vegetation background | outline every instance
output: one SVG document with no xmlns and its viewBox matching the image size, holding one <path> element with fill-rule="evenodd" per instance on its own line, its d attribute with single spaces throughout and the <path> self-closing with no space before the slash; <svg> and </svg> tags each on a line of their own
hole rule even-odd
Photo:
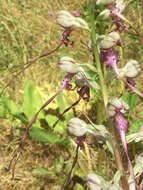
<svg viewBox="0 0 143 190">
<path fill-rule="evenodd" d="M 86 0 L 53 0 L 21 0 L 0 0 L 0 32 L 1 36 L 0 47 L 0 77 L 1 88 L 6 84 L 8 80 L 12 79 L 13 72 L 23 66 L 29 60 L 43 53 L 55 48 L 59 42 L 63 30 L 57 24 L 55 18 L 57 10 L 67 10 L 72 13 L 73 10 L 77 10 L 83 18 L 86 18 L 88 5 Z M 71 167 L 75 150 L 75 146 L 74 142 L 66 147 L 55 144 L 46 145 L 36 141 L 29 137 L 27 139 L 21 155 L 16 167 L 16 175 L 15 180 L 11 180 L 11 171 L 7 170 L 9 162 L 12 157 L 14 151 L 18 145 L 20 139 L 26 127 L 14 119 L 5 119 L 1 117 L 0 122 L 0 190 L 51 190 L 59 189 L 59 185 L 62 184 Z M 53 54 L 38 61 L 16 78 L 14 78 L 10 86 L 7 90 L 14 101 L 18 104 L 22 104 L 24 91 L 27 81 L 32 80 L 38 90 L 44 101 L 51 97 L 59 87 L 63 78 L 63 73 L 59 69 L 57 65 L 59 58 L 63 55 L 72 55 L 76 60 L 80 60 L 80 62 L 92 64 L 92 55 L 89 54 L 87 46 L 89 35 L 86 31 L 78 29 L 73 31 L 70 39 L 74 41 L 74 45 L 67 48 L 63 47 Z M 116 170 L 116 167 L 106 146 L 96 144 L 96 150 L 90 149 L 90 156 L 88 155 L 89 147 L 86 152 L 81 152 L 79 160 L 74 172 L 72 183 L 70 189 L 80 190 L 85 189 L 85 182 L 83 179 L 90 169 L 90 158 L 94 164 L 94 169 L 106 179 L 111 180 Z M 131 58 L 143 63 L 143 42 L 130 35 L 123 34 L 124 41 L 122 43 L 124 50 L 123 54 L 124 62 Z M 48 113 L 64 120 L 61 116 L 61 111 L 76 101 L 78 97 L 72 92 L 65 92 L 51 103 L 46 109 Z M 142 23 L 143 19 L 143 6 L 141 1 L 131 1 L 126 15 L 128 18 L 139 31 L 143 31 L 143 27 Z M 72 115 L 79 115 L 85 119 L 87 115 L 96 123 L 96 104 L 88 105 L 82 102 L 68 114 L 66 119 Z M 133 121 L 137 123 L 142 119 L 143 115 L 142 103 L 139 103 L 132 115 Z M 135 155 L 142 147 L 134 144 L 130 148 L 130 154 Z M 142 74 L 137 80 L 138 89 L 143 92 L 142 84 L 143 78 Z M 62 136 L 63 129 L 62 131 L 62 125 L 66 125 L 61 123 L 61 128 L 57 130 Z M 54 11 L 54 15 L 49 14 L 50 11 Z M 122 149 L 121 154 L 125 154 Z"/>
</svg>

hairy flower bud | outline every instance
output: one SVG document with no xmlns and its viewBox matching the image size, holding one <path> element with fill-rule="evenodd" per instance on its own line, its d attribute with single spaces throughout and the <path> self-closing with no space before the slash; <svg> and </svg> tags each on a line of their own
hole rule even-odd
<svg viewBox="0 0 143 190">
<path fill-rule="evenodd" d="M 123 76 L 127 77 L 132 78 L 137 76 L 141 70 L 140 64 L 135 60 L 132 60 L 128 61 L 124 67 L 120 69 L 121 76 Z"/>
<path fill-rule="evenodd" d="M 59 62 L 59 66 L 64 72 L 74 74 L 80 72 L 84 72 L 84 69 L 79 66 L 76 64 L 75 65 L 75 60 L 70 57 L 65 57 L 67 56 L 63 57 L 62 57 Z"/>
<path fill-rule="evenodd" d="M 75 76 L 75 82 L 77 87 L 81 88 L 85 86 L 97 89 L 98 89 L 99 91 L 100 87 L 95 81 L 92 81 L 92 80 L 88 74 L 84 72 L 78 72 Z"/>
<path fill-rule="evenodd" d="M 129 109 L 129 107 L 127 103 L 125 102 L 120 98 L 116 98 L 112 99 L 110 102 L 109 100 L 108 113 L 110 117 L 111 117 L 115 116 L 117 112 L 126 113 Z"/>
<path fill-rule="evenodd" d="M 63 27 L 65 28 L 76 27 L 80 27 L 85 29 L 89 29 L 88 26 L 88 25 L 82 18 L 78 18 L 71 15 L 68 11 L 62 10 L 58 12 L 57 17 L 57 23 Z"/>
<path fill-rule="evenodd" d="M 101 42 L 100 40 L 99 47 L 99 48 L 104 49 L 108 49 L 116 45 L 117 44 L 119 44 L 120 40 L 120 36 L 118 32 L 112 32 L 110 33 L 106 36 L 105 37 Z"/>
<path fill-rule="evenodd" d="M 111 4 L 116 0 L 97 0 L 96 4 L 99 5 L 107 5 Z"/>
<path fill-rule="evenodd" d="M 88 185 L 89 190 L 103 190 L 104 188 L 102 184 L 103 182 L 104 184 L 104 179 L 100 176 L 96 174 L 88 174 L 86 177 L 87 183 L 87 187 Z"/>
<path fill-rule="evenodd" d="M 72 135 L 78 137 L 80 137 L 86 134 L 88 130 L 87 128 L 87 124 L 82 120 L 78 118 L 72 118 L 68 123 L 68 132 Z"/>
</svg>

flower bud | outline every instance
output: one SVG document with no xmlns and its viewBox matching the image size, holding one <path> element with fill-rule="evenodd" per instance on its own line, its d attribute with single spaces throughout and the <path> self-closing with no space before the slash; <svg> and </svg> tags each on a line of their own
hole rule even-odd
<svg viewBox="0 0 143 190">
<path fill-rule="evenodd" d="M 86 177 L 87 183 L 87 187 L 88 185 L 89 190 L 102 190 L 103 189 L 103 185 L 101 185 L 104 181 L 104 179 L 100 176 L 96 174 L 88 174 Z"/>
<path fill-rule="evenodd" d="M 88 26 L 88 25 L 82 18 L 78 18 L 73 16 L 67 11 L 62 10 L 58 12 L 57 17 L 57 23 L 63 27 L 65 28 L 74 27 L 74 26 L 76 27 L 80 27 L 85 29 L 89 29 Z"/>
<path fill-rule="evenodd" d="M 126 113 L 129 109 L 129 107 L 127 103 L 125 102 L 120 98 L 116 98 L 112 99 L 110 102 L 109 100 L 108 113 L 110 117 L 111 117 L 115 116 L 117 112 Z"/>
<path fill-rule="evenodd" d="M 107 5 L 111 4 L 116 0 L 97 0 L 96 4 L 99 5 Z"/>
<path fill-rule="evenodd" d="M 118 32 L 112 32 L 110 33 L 106 36 L 105 37 L 102 41 L 99 42 L 99 48 L 104 49 L 108 49 L 116 45 L 117 44 L 119 44 L 120 40 L 120 36 Z"/>
<path fill-rule="evenodd" d="M 124 67 L 120 69 L 121 76 L 123 76 L 127 77 L 132 78 L 137 76 L 141 70 L 140 65 L 136 60 L 132 60 L 128 61 Z"/>
<path fill-rule="evenodd" d="M 92 81 L 92 80 L 88 74 L 84 72 L 78 72 L 75 76 L 75 83 L 77 87 L 81 88 L 85 86 L 90 87 L 96 89 L 98 89 L 99 91 L 100 87 L 95 81 Z"/>
<path fill-rule="evenodd" d="M 75 64 L 75 60 L 69 57 L 65 57 L 67 56 L 63 57 L 62 57 L 59 62 L 59 66 L 64 72 L 73 74 L 77 73 L 81 71 L 81 72 L 85 70 L 79 66 Z"/>
<path fill-rule="evenodd" d="M 86 134 L 88 130 L 87 128 L 87 124 L 82 120 L 78 118 L 73 118 L 69 121 L 68 126 L 68 132 L 72 135 L 78 137 L 80 137 Z"/>
</svg>

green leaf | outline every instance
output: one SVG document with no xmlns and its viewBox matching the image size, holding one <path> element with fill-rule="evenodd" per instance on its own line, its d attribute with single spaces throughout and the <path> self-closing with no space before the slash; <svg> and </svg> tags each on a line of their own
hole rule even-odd
<svg viewBox="0 0 143 190">
<path fill-rule="evenodd" d="M 34 169 L 33 169 L 32 173 L 34 174 L 41 175 L 45 175 L 43 176 L 47 175 L 51 175 L 52 174 L 51 171 L 50 171 L 46 168 L 36 168 Z"/>
<path fill-rule="evenodd" d="M 62 92 L 58 95 L 57 100 L 57 102 L 59 106 L 60 113 L 62 113 L 66 108 L 65 102 L 63 97 L 63 93 Z"/>
<path fill-rule="evenodd" d="M 28 82 L 24 90 L 24 96 L 23 109 L 25 114 L 29 120 L 32 119 L 32 118 L 38 110 L 39 110 L 43 103 L 42 98 L 35 86 L 33 82 L 32 81 L 28 81 Z M 41 111 L 38 117 L 39 118 L 43 118 L 44 116 L 44 115 Z"/>
<path fill-rule="evenodd" d="M 46 115 L 46 118 L 45 118 L 48 123 L 51 128 L 55 122 L 59 119 L 57 116 L 50 114 Z"/>
<path fill-rule="evenodd" d="M 129 120 L 129 127 L 130 125 L 129 130 L 129 134 L 138 132 L 140 128 L 143 124 L 143 120 L 138 122 L 133 122 Z"/>
<path fill-rule="evenodd" d="M 117 183 L 115 184 L 119 183 L 119 181 L 122 175 L 122 172 L 119 170 L 118 169 L 114 176 L 114 183 Z"/>
<path fill-rule="evenodd" d="M 10 97 L 8 93 L 7 93 L 3 95 L 0 100 L 0 116 L 5 117 L 3 118 L 7 118 L 9 114 L 15 115 L 19 115 L 20 114 L 20 110 L 19 105 L 14 102 Z"/>
<path fill-rule="evenodd" d="M 137 94 L 133 94 L 125 93 L 122 97 L 122 98 L 130 107 L 130 112 L 131 112 L 135 109 L 137 104 L 139 101 L 139 96 Z"/>
<path fill-rule="evenodd" d="M 48 131 L 49 130 L 43 129 L 45 128 L 33 126 L 30 130 L 30 132 L 29 132 L 31 137 L 35 139 L 37 141 L 42 142 L 47 145 L 48 144 L 54 144 L 59 143 L 60 139 L 59 139 L 58 135 Z"/>
</svg>

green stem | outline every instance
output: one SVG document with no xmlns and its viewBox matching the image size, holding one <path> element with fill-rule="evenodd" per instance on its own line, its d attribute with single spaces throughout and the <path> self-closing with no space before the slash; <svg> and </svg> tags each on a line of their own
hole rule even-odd
<svg viewBox="0 0 143 190">
<path fill-rule="evenodd" d="M 94 52 L 94 54 L 96 62 L 97 71 L 99 76 L 100 84 L 102 92 L 102 96 L 104 101 L 105 108 L 107 105 L 108 101 L 108 97 L 106 85 L 104 79 L 103 73 L 102 72 L 100 60 L 98 48 L 96 42 L 95 26 L 95 23 L 94 18 L 93 16 L 92 23 L 91 36 L 93 44 Z"/>
<path fill-rule="evenodd" d="M 103 74 L 100 61 L 99 52 L 96 41 L 96 37 L 95 28 L 96 24 L 94 18 L 94 13 L 95 1 L 93 0 L 93 4 L 92 19 L 91 25 L 92 24 L 91 32 L 91 36 L 93 44 L 93 53 L 95 58 L 97 70 L 99 77 L 100 84 L 101 88 L 102 95 L 104 103 L 104 107 L 103 105 L 102 108 L 105 107 L 105 111 L 106 110 L 108 102 L 108 96 L 107 89 Z M 106 118 L 108 122 L 110 135 L 112 143 L 116 161 L 117 167 L 122 173 L 121 181 L 123 189 L 125 190 L 129 190 L 129 187 L 125 171 L 123 165 L 119 149 L 118 145 L 118 141 L 117 138 L 115 134 L 115 127 L 114 129 L 113 124 L 110 119 L 108 115 L 109 114 L 106 114 L 105 118 Z M 105 112 L 107 113 L 107 111 Z M 103 110 L 102 111 L 103 113 Z"/>
</svg>

